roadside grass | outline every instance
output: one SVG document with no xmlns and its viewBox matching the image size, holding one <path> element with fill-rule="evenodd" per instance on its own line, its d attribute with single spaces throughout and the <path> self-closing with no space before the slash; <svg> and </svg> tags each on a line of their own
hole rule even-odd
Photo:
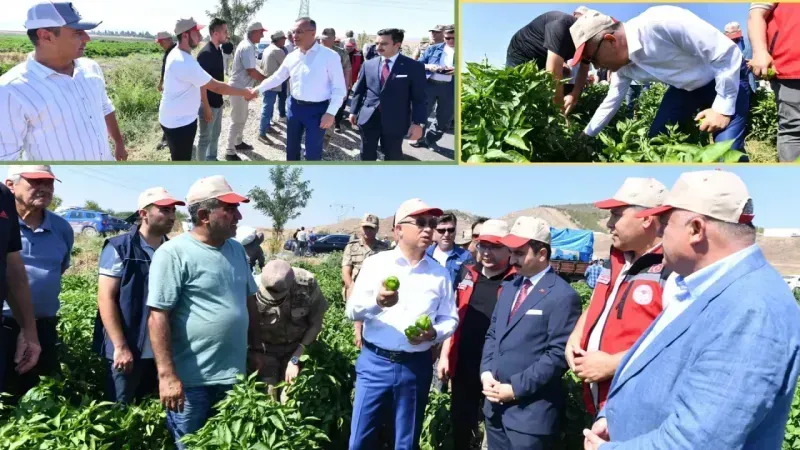
<svg viewBox="0 0 800 450">
<path fill-rule="evenodd" d="M 746 151 L 749 156 L 751 163 L 779 163 L 777 151 L 775 145 L 768 142 L 760 141 L 745 141 L 745 147 Z"/>
</svg>

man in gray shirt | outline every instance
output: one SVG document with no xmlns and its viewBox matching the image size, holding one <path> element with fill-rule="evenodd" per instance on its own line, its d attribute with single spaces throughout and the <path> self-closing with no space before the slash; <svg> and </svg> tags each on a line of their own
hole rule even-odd
<svg viewBox="0 0 800 450">
<path fill-rule="evenodd" d="M 247 27 L 247 38 L 243 40 L 236 49 L 233 60 L 232 76 L 229 84 L 234 87 L 245 88 L 253 87 L 266 78 L 257 69 L 256 46 L 262 39 L 266 30 L 258 21 Z M 253 150 L 252 146 L 243 141 L 243 133 L 249 114 L 248 101 L 242 101 L 238 98 L 231 97 L 231 124 L 229 130 L 226 161 L 241 161 L 235 152 L 239 150 Z"/>
</svg>

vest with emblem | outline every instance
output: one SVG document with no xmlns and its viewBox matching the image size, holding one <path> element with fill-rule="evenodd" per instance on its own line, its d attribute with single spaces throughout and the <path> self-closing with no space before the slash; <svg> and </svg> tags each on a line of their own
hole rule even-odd
<svg viewBox="0 0 800 450">
<path fill-rule="evenodd" d="M 295 284 L 290 290 L 281 304 L 276 306 L 267 304 L 259 297 L 257 303 L 259 318 L 261 340 L 268 350 L 278 353 L 286 351 L 294 351 L 301 341 L 306 332 L 311 326 L 310 315 L 313 305 L 313 294 L 317 285 L 314 276 L 311 272 L 296 267 L 292 269 L 295 275 Z"/>
<path fill-rule="evenodd" d="M 769 48 L 769 52 L 774 61 L 778 79 L 800 79 L 800 51 L 797 43 L 800 36 L 800 4 L 784 3 L 777 3 L 771 14 L 767 19 L 767 41 Z"/>
<path fill-rule="evenodd" d="M 619 287 L 614 298 L 609 298 L 614 288 L 616 280 L 625 264 L 624 252 L 612 248 L 610 258 L 611 268 L 603 270 L 598 278 L 586 316 L 580 348 L 587 349 L 590 336 L 598 323 L 608 302 L 613 302 L 600 337 L 599 350 L 609 354 L 615 354 L 630 349 L 663 309 L 662 300 L 663 287 L 671 272 L 664 268 L 662 247 L 658 246 L 655 250 L 642 256 L 633 263 Z M 598 404 L 601 409 L 605 403 L 612 380 L 598 383 Z M 590 414 L 597 414 L 589 384 L 584 384 L 584 400 Z"/>
<path fill-rule="evenodd" d="M 389 249 L 389 247 L 382 241 L 376 239 L 372 247 L 368 246 L 359 239 L 348 243 L 352 268 L 352 280 L 355 281 L 359 273 L 364 260 L 368 257 L 378 253 Z"/>
</svg>

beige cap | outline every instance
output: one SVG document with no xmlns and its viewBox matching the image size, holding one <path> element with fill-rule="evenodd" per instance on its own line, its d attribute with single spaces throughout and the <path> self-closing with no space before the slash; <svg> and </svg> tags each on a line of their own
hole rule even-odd
<svg viewBox="0 0 800 450">
<path fill-rule="evenodd" d="M 610 17 L 594 10 L 589 10 L 578 18 L 570 28 L 570 33 L 576 49 L 571 65 L 574 66 L 581 62 L 585 47 L 585 43 L 594 36 L 613 25 L 617 21 Z"/>
<path fill-rule="evenodd" d="M 286 296 L 290 289 L 295 279 L 295 274 L 290 264 L 283 260 L 270 260 L 264 267 L 260 276 L 260 280 L 259 293 L 264 297 L 270 300 L 279 300 Z"/>
<path fill-rule="evenodd" d="M 10 165 L 8 171 L 7 179 L 10 179 L 15 176 L 20 176 L 29 179 L 51 179 L 59 181 L 52 172 L 51 166 L 47 165 Z"/>
<path fill-rule="evenodd" d="M 458 245 L 466 245 L 472 242 L 473 238 L 472 239 L 471 231 L 467 229 L 468 230 L 462 230 L 457 236 L 455 240 L 455 244 Z"/>
<path fill-rule="evenodd" d="M 662 205 L 667 192 L 667 187 L 654 178 L 644 178 L 630 177 L 625 180 L 622 186 L 614 195 L 611 199 L 600 201 L 594 204 L 597 208 L 604 209 L 611 209 L 622 206 L 637 206 L 649 208 L 653 208 Z"/>
<path fill-rule="evenodd" d="M 255 22 L 251 24 L 247 28 L 246 32 L 249 33 L 253 31 L 267 31 L 267 29 L 263 27 L 261 23 L 259 22 Z"/>
<path fill-rule="evenodd" d="M 378 228 L 379 226 L 379 220 L 377 216 L 376 215 L 367 213 L 368 214 L 365 214 L 361 222 L 361 226 L 365 226 L 374 228 Z"/>
<path fill-rule="evenodd" d="M 234 192 L 223 176 L 217 175 L 197 180 L 189 189 L 186 199 L 189 206 L 204 201 L 215 198 L 226 203 L 234 204 L 239 203 L 248 203 L 249 199 Z"/>
<path fill-rule="evenodd" d="M 286 36 L 283 31 L 279 30 L 271 35 L 271 40 L 275 41 L 286 37 Z"/>
<path fill-rule="evenodd" d="M 515 222 L 508 234 L 501 239 L 501 243 L 510 248 L 517 248 L 526 244 L 531 240 L 535 240 L 546 244 L 550 244 L 551 237 L 549 224 L 543 220 L 534 217 L 526 216 L 520 216 Z M 485 222 L 481 232 L 483 235 L 483 230 L 486 226 Z"/>
<path fill-rule="evenodd" d="M 437 25 L 435 26 L 428 31 L 432 32 L 444 32 L 446 27 L 445 25 Z"/>
<path fill-rule="evenodd" d="M 502 239 L 506 237 L 509 233 L 509 229 L 507 221 L 491 219 L 483 223 L 481 229 L 480 233 L 477 239 L 479 240 L 496 244 L 502 244 Z"/>
<path fill-rule="evenodd" d="M 704 215 L 719 220 L 731 223 L 751 223 L 754 217 L 752 213 L 752 201 L 744 182 L 734 173 L 718 170 L 700 171 L 683 173 L 666 196 L 662 206 L 640 212 L 636 217 L 645 217 L 651 215 L 659 215 L 673 209 L 681 209 Z"/>
<path fill-rule="evenodd" d="M 742 37 L 742 32 L 741 27 L 739 23 L 734 21 L 729 23 L 725 25 L 724 30 L 724 34 L 731 39 L 736 39 Z"/>
<path fill-rule="evenodd" d="M 395 226 L 408 217 L 416 216 L 425 214 L 429 214 L 435 216 L 439 216 L 443 213 L 441 209 L 431 207 L 419 198 L 416 198 L 405 201 L 398 209 L 395 215 Z"/>
<path fill-rule="evenodd" d="M 357 47 L 357 43 L 355 39 L 356 38 L 347 38 L 345 41 L 345 47 L 350 47 L 354 48 Z"/>
<path fill-rule="evenodd" d="M 589 8 L 585 6 L 580 6 L 574 10 L 574 13 L 577 13 L 582 15 L 587 13 L 588 11 L 589 13 Z"/>
<path fill-rule="evenodd" d="M 172 35 L 169 32 L 165 31 L 160 31 L 162 32 L 158 32 L 154 42 L 158 42 L 162 40 L 172 39 Z"/>
<path fill-rule="evenodd" d="M 187 19 L 179 19 L 176 23 L 174 31 L 177 36 L 192 29 L 197 29 L 198 31 L 204 28 L 204 25 L 198 25 L 197 22 L 192 18 Z"/>
<path fill-rule="evenodd" d="M 140 194 L 137 205 L 137 209 L 141 210 L 150 205 L 163 206 L 179 205 L 184 206 L 184 202 L 176 199 L 168 193 L 166 189 L 162 187 L 154 187 L 146 190 Z"/>
</svg>

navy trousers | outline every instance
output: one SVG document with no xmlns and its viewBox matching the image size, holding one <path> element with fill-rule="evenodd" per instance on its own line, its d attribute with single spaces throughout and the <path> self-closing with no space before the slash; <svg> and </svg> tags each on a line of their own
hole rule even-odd
<svg viewBox="0 0 800 450">
<path fill-rule="evenodd" d="M 287 121 L 287 161 L 301 161 L 301 142 L 305 133 L 305 156 L 307 161 L 318 161 L 322 159 L 322 150 L 325 131 L 320 128 L 321 117 L 327 112 L 329 101 L 314 103 L 300 102 L 290 96 L 288 100 Z"/>
<path fill-rule="evenodd" d="M 394 420 L 394 450 L 418 450 L 425 408 L 427 403 L 432 378 L 431 363 L 432 358 L 430 350 L 411 355 L 399 363 L 378 355 L 364 345 L 356 364 L 357 375 L 349 450 L 374 450 L 378 448 L 378 434 L 382 420 Z"/>
<path fill-rule="evenodd" d="M 502 414 L 496 414 L 491 418 L 485 419 L 485 427 L 489 450 L 547 450 L 552 449 L 555 437 L 551 435 L 537 435 L 521 433 L 507 428 L 502 424 Z"/>
<path fill-rule="evenodd" d="M 363 161 L 377 161 L 377 153 L 379 145 L 386 161 L 399 161 L 403 160 L 403 155 L 402 146 L 404 135 L 391 135 L 385 132 L 381 120 L 381 110 L 376 110 L 365 124 L 359 127 L 362 140 L 360 156 Z"/>
</svg>

